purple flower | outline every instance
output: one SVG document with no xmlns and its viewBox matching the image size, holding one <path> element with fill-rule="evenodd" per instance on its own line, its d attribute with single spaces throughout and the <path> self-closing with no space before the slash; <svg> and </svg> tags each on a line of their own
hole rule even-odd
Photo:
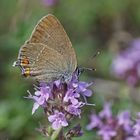
<svg viewBox="0 0 140 140">
<path fill-rule="evenodd" d="M 54 6 L 57 2 L 57 0 L 42 0 L 42 3 L 47 6 Z"/>
<path fill-rule="evenodd" d="M 140 120 L 137 120 L 136 124 L 133 126 L 134 132 L 135 137 L 136 136 L 140 136 Z"/>
<path fill-rule="evenodd" d="M 31 93 L 28 98 L 33 99 L 34 101 L 33 109 L 32 110 L 32 114 L 37 110 L 40 105 L 43 109 L 45 113 L 48 118 L 49 122 L 51 122 L 52 128 L 55 130 L 61 127 L 69 126 L 67 121 L 74 117 L 80 117 L 82 107 L 87 104 L 83 101 L 83 99 L 81 93 L 82 91 L 86 96 L 84 97 L 91 95 L 90 91 L 87 89 L 90 84 L 89 84 L 85 82 L 79 82 L 78 80 L 78 76 L 74 72 L 72 79 L 69 81 L 68 81 L 65 83 L 60 80 L 54 81 L 50 83 L 46 84 L 41 82 L 39 87 L 36 87 L 35 95 L 31 95 Z"/>
<path fill-rule="evenodd" d="M 112 130 L 114 129 L 109 126 L 106 125 L 104 126 L 98 131 L 98 135 L 100 135 L 101 136 L 103 140 L 111 140 L 112 138 L 113 137 L 117 135 L 115 134 L 117 134 L 115 130 Z"/>
<path fill-rule="evenodd" d="M 36 110 L 37 110 L 39 106 L 44 106 L 49 98 L 51 94 L 51 90 L 50 87 L 44 84 L 42 84 L 42 87 L 41 85 L 40 90 L 35 91 L 34 95 L 35 93 L 35 96 L 29 95 L 29 98 L 33 99 L 35 102 L 33 106 L 32 113 L 33 114 L 34 114 Z"/>
<path fill-rule="evenodd" d="M 80 116 L 81 112 L 81 109 L 80 108 L 84 105 L 86 105 L 82 102 L 78 102 L 77 104 L 73 105 L 74 104 L 69 105 L 66 109 L 69 113 L 75 115 L 76 116 Z"/>
<path fill-rule="evenodd" d="M 115 74 L 116 75 L 120 77 L 121 79 L 121 77 L 125 78 L 125 75 L 123 74 L 127 73 L 125 72 L 132 69 L 133 67 L 133 61 L 124 57 L 125 56 L 118 56 L 113 62 L 113 71 Z"/>
<path fill-rule="evenodd" d="M 76 99 L 80 97 L 80 94 L 76 92 L 75 93 L 73 89 L 69 89 L 66 93 L 63 99 L 64 102 L 69 102 L 69 100 L 72 104 L 76 105 L 74 104 L 78 104 L 78 99 Z"/>
<path fill-rule="evenodd" d="M 92 114 L 90 117 L 90 123 L 87 125 L 87 129 L 90 130 L 97 127 L 100 127 L 102 123 L 100 119 L 96 114 Z"/>
<path fill-rule="evenodd" d="M 59 88 L 61 84 L 61 81 L 60 80 L 56 80 L 55 82 L 54 80 L 54 84 L 55 84 L 57 88 Z"/>
<path fill-rule="evenodd" d="M 90 97 L 92 95 L 92 91 L 88 89 L 87 88 L 93 84 L 91 82 L 90 84 L 82 81 L 81 82 L 73 83 L 73 87 L 76 88 L 76 92 L 79 93 L 83 94 L 85 96 Z"/>
<path fill-rule="evenodd" d="M 109 103 L 105 103 L 104 106 L 103 110 L 99 113 L 99 116 L 102 118 L 111 118 L 112 117 L 111 104 Z"/>
<path fill-rule="evenodd" d="M 66 120 L 64 113 L 56 111 L 55 112 L 54 114 L 49 116 L 48 119 L 52 124 L 52 128 L 55 130 L 56 130 L 61 127 L 63 126 L 65 126 L 63 127 L 68 126 L 68 122 Z"/>
<path fill-rule="evenodd" d="M 136 85 L 140 79 L 140 56 L 139 58 L 140 54 L 140 39 L 136 39 L 131 43 L 131 47 L 128 48 L 116 56 L 117 57 L 113 60 L 112 67 L 112 71 L 115 76 L 120 78 L 122 79 L 126 79 L 127 83 L 132 86 Z"/>
<path fill-rule="evenodd" d="M 132 132 L 132 126 L 131 128 L 132 122 L 130 116 L 130 112 L 128 111 L 123 111 L 125 112 L 121 112 L 118 116 L 118 125 L 121 125 L 125 131 L 129 134 L 133 133 Z"/>
<path fill-rule="evenodd" d="M 103 110 L 99 114 L 95 114 L 95 113 L 90 116 L 90 122 L 87 126 L 87 128 L 88 130 L 95 129 L 97 130 L 97 135 L 101 136 L 103 140 L 110 140 L 114 139 L 125 140 L 140 140 L 140 114 L 139 112 L 136 121 L 132 120 L 131 116 L 129 111 L 124 111 L 118 114 L 118 116 L 114 116 L 112 113 L 112 111 L 110 105 L 112 104 L 106 103 Z"/>
<path fill-rule="evenodd" d="M 78 80 L 78 77 L 76 73 L 74 74 L 73 75 L 71 81 L 68 86 L 70 87 L 68 88 L 74 88 L 77 93 L 81 93 L 83 96 L 90 97 L 92 95 L 92 91 L 88 89 L 87 88 L 93 84 L 92 82 L 90 83 L 85 82 L 81 81 Z"/>
<path fill-rule="evenodd" d="M 140 137 L 136 136 L 138 137 L 130 136 L 132 137 L 127 137 L 126 140 L 140 140 Z"/>
<path fill-rule="evenodd" d="M 134 136 L 138 136 L 137 137 L 139 136 L 140 138 L 140 112 L 137 113 L 137 118 L 133 127 L 134 132 Z"/>
</svg>

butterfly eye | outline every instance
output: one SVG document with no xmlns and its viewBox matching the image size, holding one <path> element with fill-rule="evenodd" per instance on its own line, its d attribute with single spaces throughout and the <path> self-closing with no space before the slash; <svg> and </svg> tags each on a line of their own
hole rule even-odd
<svg viewBox="0 0 140 140">
<path fill-rule="evenodd" d="M 79 77 L 81 73 L 83 73 L 84 70 L 85 69 L 77 67 L 76 69 L 76 73 Z"/>
</svg>

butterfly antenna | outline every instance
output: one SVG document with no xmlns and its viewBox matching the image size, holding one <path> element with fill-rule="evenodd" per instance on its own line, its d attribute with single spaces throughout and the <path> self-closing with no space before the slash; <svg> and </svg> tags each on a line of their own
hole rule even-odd
<svg viewBox="0 0 140 140">
<path fill-rule="evenodd" d="M 78 75 L 81 75 L 84 71 L 88 70 L 89 71 L 96 71 L 96 69 L 92 68 L 80 67 L 77 68 Z"/>
<path fill-rule="evenodd" d="M 94 58 L 100 54 L 100 51 L 98 51 L 91 57 Z"/>
<path fill-rule="evenodd" d="M 97 69 L 93 68 L 81 67 L 83 68 L 78 68 L 82 70 L 80 71 L 87 71 L 85 70 L 90 71 L 97 71 L 95 70 Z"/>
<path fill-rule="evenodd" d="M 100 54 L 100 51 L 96 51 L 94 55 L 89 58 L 89 62 L 90 61 L 94 58 Z M 84 70 L 92 71 L 96 71 L 96 69 L 94 68 L 88 68 L 84 67 Z"/>
<path fill-rule="evenodd" d="M 83 67 L 79 67 L 77 68 L 78 72 L 78 76 L 79 75 L 85 71 L 96 71 L 96 69 L 94 68 Z M 100 54 L 100 51 L 97 51 L 94 55 L 89 58 L 89 61 L 94 58 Z"/>
</svg>

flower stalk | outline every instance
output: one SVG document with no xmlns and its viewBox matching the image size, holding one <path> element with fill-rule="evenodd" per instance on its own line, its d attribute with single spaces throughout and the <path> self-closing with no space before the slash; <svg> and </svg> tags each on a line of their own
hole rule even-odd
<svg viewBox="0 0 140 140">
<path fill-rule="evenodd" d="M 64 140 L 63 131 L 61 126 L 60 128 L 59 128 L 53 132 L 51 136 L 51 140 Z"/>
</svg>

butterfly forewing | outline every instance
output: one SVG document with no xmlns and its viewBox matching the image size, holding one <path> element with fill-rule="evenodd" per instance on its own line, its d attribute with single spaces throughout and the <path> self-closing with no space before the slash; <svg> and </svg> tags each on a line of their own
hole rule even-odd
<svg viewBox="0 0 140 140">
<path fill-rule="evenodd" d="M 41 19 L 38 23 L 34 29 L 30 38 L 27 42 L 28 43 L 42 43 L 48 46 L 49 47 L 54 49 L 64 56 L 64 57 L 66 60 L 70 71 L 74 71 L 76 69 L 77 63 L 76 55 L 69 38 L 66 33 L 63 27 L 59 21 L 56 17 L 50 14 Z"/>
</svg>

